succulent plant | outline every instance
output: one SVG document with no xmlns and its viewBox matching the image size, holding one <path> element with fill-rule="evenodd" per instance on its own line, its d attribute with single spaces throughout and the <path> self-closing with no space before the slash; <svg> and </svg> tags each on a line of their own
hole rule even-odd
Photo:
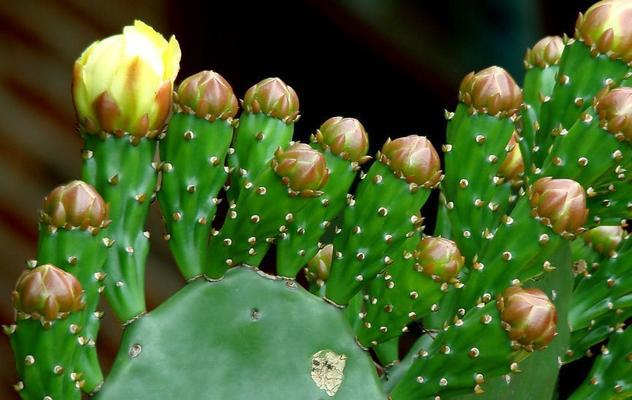
<svg viewBox="0 0 632 400">
<path fill-rule="evenodd" d="M 279 78 L 267 78 L 248 88 L 240 105 L 230 83 L 215 71 L 202 71 L 184 79 L 172 94 L 181 52 L 175 38 L 167 40 L 142 22 L 90 46 L 75 63 L 72 93 L 84 146 L 82 179 L 55 188 L 45 199 L 40 220 L 37 254 L 14 287 L 15 324 L 7 326 L 20 380 L 15 387 L 23 399 L 79 399 L 86 393 L 98 399 L 227 398 L 452 399 L 471 393 L 489 398 L 550 398 L 560 367 L 592 353 L 591 348 L 607 340 L 588 378 L 570 398 L 628 398 L 631 392 L 632 238 L 626 231 L 632 212 L 631 90 L 631 0 L 605 0 L 594 5 L 577 20 L 575 38 L 545 37 L 526 52 L 523 90 L 504 69 L 494 66 L 466 76 L 460 84 L 457 109 L 444 113 L 447 121 L 444 162 L 426 136 L 412 135 L 387 140 L 369 167 L 369 137 L 361 121 L 346 117 L 330 117 L 311 135 L 309 144 L 292 140 L 299 114 L 298 94 Z M 162 212 L 168 245 L 186 284 L 166 302 L 147 313 L 144 294 L 145 268 L 149 247 L 146 217 L 155 198 Z M 95 350 L 102 312 L 98 310 L 101 292 L 125 328 L 118 357 L 105 379 Z M 424 232 L 428 210 L 420 211 L 434 190 L 440 191 L 435 233 Z"/>
</svg>

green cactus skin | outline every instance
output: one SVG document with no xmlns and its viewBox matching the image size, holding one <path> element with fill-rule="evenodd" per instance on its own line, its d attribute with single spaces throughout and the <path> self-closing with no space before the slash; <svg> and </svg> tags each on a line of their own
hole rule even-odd
<svg viewBox="0 0 632 400">
<path fill-rule="evenodd" d="M 571 400 L 582 400 L 586 399 L 597 400 L 617 400 L 626 399 L 632 397 L 632 327 L 628 327 L 627 329 L 618 331 L 614 333 L 606 346 L 602 347 L 601 353 L 594 363 L 588 377 L 569 399 Z"/>
<path fill-rule="evenodd" d="M 607 186 L 625 178 L 625 171 L 632 167 L 632 147 L 627 142 L 619 140 L 611 133 L 600 127 L 600 119 L 595 109 L 591 105 L 565 133 L 557 136 L 551 144 L 551 150 L 542 167 L 541 176 L 552 176 L 558 178 L 564 178 L 573 179 L 585 187 L 588 193 L 607 191 Z"/>
<path fill-rule="evenodd" d="M 504 288 L 513 284 L 514 280 L 525 281 L 562 266 L 552 264 L 553 257 L 559 251 L 565 240 L 551 229 L 535 219 L 530 215 L 531 209 L 527 196 L 523 196 L 517 203 L 510 216 L 503 217 L 503 222 L 485 248 L 485 250 L 474 264 L 459 296 L 459 308 L 468 309 L 476 304 L 482 296 L 494 296 Z"/>
<path fill-rule="evenodd" d="M 625 321 L 632 317 L 632 295 L 628 295 L 616 302 L 617 308 L 595 319 L 593 319 L 588 327 L 572 332 L 569 346 L 563 358 L 563 363 L 569 363 L 577 360 L 585 356 L 593 356 L 591 347 L 605 340 L 615 332 L 625 327 Z"/>
<path fill-rule="evenodd" d="M 293 218 L 286 226 L 287 230 L 281 234 L 276 243 L 277 255 L 277 274 L 285 277 L 294 278 L 299 271 L 319 250 L 318 242 L 329 227 L 334 218 L 341 213 L 346 205 L 346 196 L 356 176 L 359 166 L 355 163 L 343 159 L 328 150 L 324 150 L 323 154 L 330 172 L 330 178 L 322 189 L 323 194 L 317 198 L 313 198 L 304 208 L 295 214 Z M 316 150 L 319 146 L 313 145 Z"/>
<path fill-rule="evenodd" d="M 52 230 L 48 225 L 40 224 L 37 258 L 39 264 L 52 264 L 76 276 L 85 292 L 86 305 L 77 324 L 78 330 L 77 339 L 81 338 L 80 355 L 76 371 L 82 374 L 81 378 L 84 382 L 81 389 L 86 393 L 91 393 L 98 389 L 103 382 L 103 376 L 98 359 L 95 345 L 100 325 L 100 320 L 103 314 L 97 311 L 102 283 L 104 277 L 103 268 L 106 259 L 107 249 L 102 241 L 103 237 L 102 233 L 94 235 L 88 231 L 75 229 L 71 230 L 60 229 Z"/>
<path fill-rule="evenodd" d="M 334 240 L 335 254 L 330 277 L 326 287 L 326 297 L 336 304 L 345 305 L 363 285 L 363 281 L 369 281 L 392 262 L 393 254 L 389 255 L 389 251 L 396 252 L 407 236 L 414 235 L 422 221 L 417 213 L 429 197 L 430 189 L 410 184 L 395 175 L 389 167 L 380 161 L 376 161 L 372 165 L 367 174 L 358 186 L 355 199 L 349 199 L 349 205 L 345 211 L 343 226 Z"/>
<path fill-rule="evenodd" d="M 589 208 L 589 214 L 588 219 L 590 226 L 603 225 L 615 225 L 620 224 L 626 219 L 632 219 L 632 202 L 630 198 L 630 194 L 632 190 L 632 180 L 616 181 L 607 187 L 607 191 L 587 197 L 587 208 Z"/>
<path fill-rule="evenodd" d="M 6 328 L 5 332 L 9 334 L 12 348 L 15 356 L 17 372 L 21 379 L 14 387 L 21 397 L 26 400 L 47 399 L 66 399 L 70 400 L 81 399 L 81 387 L 83 383 L 83 378 L 76 370 L 81 356 L 80 352 L 81 347 L 77 344 L 79 336 L 74 327 L 79 327 L 83 322 L 83 312 L 74 312 L 64 319 L 59 319 L 46 323 L 48 327 L 44 327 L 40 321 L 32 319 L 18 319 L 16 325 Z"/>
<path fill-rule="evenodd" d="M 368 299 L 364 302 L 365 308 L 361 316 L 362 322 L 355 330 L 359 341 L 364 347 L 373 347 L 397 337 L 407 330 L 408 324 L 437 310 L 439 301 L 447 290 L 449 284 L 439 282 L 417 269 L 418 263 L 413 254 L 420 239 L 419 235 L 414 235 L 403 244 L 399 257 L 393 257 L 394 261 L 383 274 L 379 275 L 367 285 L 366 292 Z"/>
<path fill-rule="evenodd" d="M 162 181 L 158 197 L 167 228 L 170 249 L 183 276 L 187 279 L 191 279 L 202 274 L 207 254 L 208 240 L 219 201 L 218 194 L 225 182 L 227 175 L 224 164 L 232 138 L 233 128 L 230 121 L 221 119 L 211 121 L 186 113 L 177 113 L 172 116 L 166 136 L 160 143 L 160 151 L 162 162 Z"/>
<path fill-rule="evenodd" d="M 463 319 L 438 334 L 426 350 L 421 350 L 421 355 L 415 358 L 408 370 L 394 387 L 391 396 L 392 400 L 419 398 L 424 398 L 435 395 L 446 396 L 474 391 L 480 392 L 486 379 L 508 373 L 519 368 L 514 362 L 518 359 L 518 354 L 512 350 L 511 342 L 501 324 L 500 314 L 494 300 L 481 307 L 472 308 Z"/>
<path fill-rule="evenodd" d="M 460 103 L 453 114 L 449 113 L 449 120 L 447 128 L 447 143 L 444 147 L 446 177 L 442 183 L 442 192 L 445 197 L 453 238 L 466 259 L 472 260 L 482 247 L 487 233 L 494 231 L 502 215 L 507 211 L 511 189 L 498 175 L 498 170 L 507 154 L 506 147 L 515 129 L 514 119 L 510 117 L 501 118 L 480 113 L 472 114 L 465 104 Z M 486 176 L 490 179 L 480 179 Z"/>
<path fill-rule="evenodd" d="M 229 213 L 219 233 L 211 239 L 207 262 L 206 275 L 213 279 L 219 279 L 230 266 L 237 265 L 249 261 L 261 247 L 256 245 L 270 243 L 282 228 L 284 223 L 289 220 L 310 202 L 311 197 L 305 197 L 299 194 L 291 194 L 289 188 L 282 183 L 282 179 L 275 171 L 272 165 L 268 165 L 264 171 L 259 174 L 255 180 L 244 187 L 236 203 L 231 203 Z M 266 245 L 263 250 L 268 250 Z M 269 206 L 274 203 L 274 207 Z"/>
<path fill-rule="evenodd" d="M 557 135 L 564 129 L 569 129 L 591 103 L 595 95 L 606 85 L 618 85 L 626 76 L 630 70 L 629 66 L 621 60 L 614 60 L 603 54 L 592 55 L 590 47 L 581 41 L 572 39 L 567 41 L 560 63 L 559 71 L 557 75 L 557 83 L 549 101 L 545 102 L 542 106 L 540 120 L 540 127 L 537 140 L 539 150 L 533 154 L 534 161 L 537 166 L 542 165 L 548 153 L 548 149 Z"/>
<path fill-rule="evenodd" d="M 612 257 L 601 262 L 599 268 L 581 280 L 574 290 L 571 301 L 571 308 L 569 312 L 569 321 L 573 332 L 595 325 L 591 321 L 596 320 L 602 316 L 625 306 L 629 307 L 632 300 L 632 255 L 632 238 L 629 236 L 622 241 L 617 252 L 617 257 Z"/>
<path fill-rule="evenodd" d="M 228 157 L 228 164 L 232 171 L 230 188 L 227 192 L 228 199 L 236 201 L 245 183 L 254 181 L 273 157 L 276 150 L 280 147 L 284 149 L 288 146 L 292 138 L 294 127 L 294 122 L 285 122 L 280 119 L 261 113 L 251 113 L 244 110 L 240 116 L 234 139 L 234 153 Z"/>
<path fill-rule="evenodd" d="M 127 328 L 112 373 L 96 398 L 105 400 L 126 398 L 141 399 L 169 398 L 266 399 L 292 398 L 311 399 L 327 399 L 331 396 L 318 387 L 311 376 L 311 370 L 318 367 L 312 357 L 323 349 L 347 357 L 342 379 L 334 398 L 349 399 L 384 399 L 384 395 L 370 357 L 357 346 L 342 314 L 333 307 L 307 292 L 291 281 L 271 277 L 249 268 L 232 268 L 220 282 L 195 281 L 189 284 L 167 302 Z M 164 363 L 165 358 L 182 360 L 170 365 Z M 182 365 L 187 365 L 188 374 L 182 374 Z M 334 381 L 328 381 L 330 389 L 336 386 Z M 333 329 L 341 334 L 331 336 Z M 208 365 L 211 359 L 217 368 Z M 199 318 L 202 314 L 213 318 Z M 192 328 L 183 330 L 184 325 Z"/>
<path fill-rule="evenodd" d="M 399 337 L 395 337 L 374 347 L 374 351 L 381 365 L 388 369 L 399 362 Z"/>
<path fill-rule="evenodd" d="M 526 166 L 530 166 L 531 162 L 530 158 L 533 148 L 536 144 L 536 136 L 539 129 L 539 125 L 538 121 L 540 117 L 541 109 L 543 103 L 549 101 L 554 89 L 556 82 L 556 76 L 559 70 L 559 59 L 554 63 L 550 63 L 551 60 L 544 61 L 543 59 L 535 60 L 534 52 L 546 53 L 545 49 L 535 49 L 535 46 L 533 50 L 529 49 L 525 58 L 526 71 L 523 84 L 523 92 L 525 107 L 521 110 L 522 122 L 521 136 L 525 139 L 523 145 L 522 152 Z M 558 37 L 549 37 L 541 40 L 537 45 L 548 41 L 549 45 L 554 47 L 559 46 L 562 39 Z"/>
<path fill-rule="evenodd" d="M 84 181 L 93 185 L 109 205 L 109 215 L 112 222 L 104 231 L 104 240 L 109 249 L 104 269 L 106 276 L 104 280 L 105 297 L 119 319 L 125 322 L 129 321 L 145 312 L 145 264 L 149 249 L 149 233 L 143 230 L 152 198 L 156 187 L 157 173 L 154 158 L 156 151 L 156 141 L 151 139 L 108 135 L 102 137 L 91 135 L 84 135 L 83 164 L 82 176 Z"/>
</svg>

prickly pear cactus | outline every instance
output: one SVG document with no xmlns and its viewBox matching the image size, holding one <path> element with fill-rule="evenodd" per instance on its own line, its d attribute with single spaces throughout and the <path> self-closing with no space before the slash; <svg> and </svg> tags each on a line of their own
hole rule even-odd
<svg viewBox="0 0 632 400">
<path fill-rule="evenodd" d="M 73 71 L 73 97 L 84 147 L 82 179 L 55 188 L 43 201 L 37 255 L 17 282 L 13 294 L 17 321 L 4 329 L 10 338 L 20 379 L 14 386 L 23 399 L 80 399 L 85 393 L 103 399 L 203 398 L 410 399 L 494 398 L 547 399 L 554 395 L 559 368 L 602 348 L 587 379 L 571 397 L 575 399 L 620 399 L 632 397 L 632 327 L 632 239 L 626 230 L 632 207 L 632 0 L 603 0 L 579 16 L 573 37 L 546 37 L 526 51 L 523 89 L 499 66 L 466 75 L 459 88 L 457 109 L 446 112 L 446 143 L 442 144 L 445 166 L 428 138 L 415 134 L 387 140 L 369 166 L 369 136 L 359 120 L 334 116 L 315 129 L 308 144 L 291 140 L 299 115 L 297 92 L 279 78 L 267 78 L 249 88 L 240 103 L 229 82 L 215 71 L 202 71 L 175 84 L 181 53 L 174 36 L 169 41 L 139 20 L 119 34 L 94 43 L 78 58 Z M 187 284 L 164 304 L 148 312 L 144 300 L 144 276 L 149 243 L 144 221 L 154 200 L 162 210 L 167 244 Z M 113 367 L 105 379 L 96 356 L 102 294 L 126 329 Z M 425 232 L 422 208 L 433 190 L 441 190 L 435 233 Z M 276 274 L 264 273 L 258 268 L 267 252 L 276 252 Z M 400 339 L 405 332 L 422 332 L 410 349 Z"/>
</svg>

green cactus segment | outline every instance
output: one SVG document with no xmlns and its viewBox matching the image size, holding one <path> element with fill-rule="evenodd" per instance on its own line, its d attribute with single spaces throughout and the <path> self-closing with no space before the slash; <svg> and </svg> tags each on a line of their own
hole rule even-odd
<svg viewBox="0 0 632 400">
<path fill-rule="evenodd" d="M 77 371 L 80 358 L 80 347 L 77 343 L 79 335 L 74 327 L 79 327 L 83 322 L 82 312 L 76 312 L 70 314 L 67 318 L 45 323 L 46 327 L 39 321 L 34 319 L 18 319 L 17 324 L 8 328 L 11 345 L 15 356 L 17 372 L 21 380 L 14 386 L 23 400 L 40 400 L 46 398 L 76 400 L 81 399 L 81 388 L 83 384 L 83 376 Z"/>
<path fill-rule="evenodd" d="M 594 195 L 587 198 L 587 207 L 589 210 L 588 222 L 593 226 L 598 225 L 616 225 L 621 223 L 626 219 L 632 219 L 632 201 L 629 196 L 632 190 L 632 180 L 616 181 L 608 186 L 607 190 L 600 193 L 595 193 Z"/>
<path fill-rule="evenodd" d="M 511 372 L 518 365 L 512 366 L 517 354 L 512 350 L 511 341 L 501 324 L 500 314 L 494 300 L 481 307 L 476 307 L 470 310 L 460 322 L 439 333 L 427 349 L 421 351 L 406 373 L 394 388 L 391 394 L 393 400 L 403 399 L 424 398 L 436 395 L 446 396 L 474 391 L 479 392 L 483 390 L 482 385 L 487 379 Z"/>
<path fill-rule="evenodd" d="M 429 197 L 430 189 L 410 184 L 395 175 L 389 167 L 380 161 L 375 161 L 364 179 L 360 182 L 356 194 L 345 211 L 343 226 L 334 240 L 335 255 L 326 290 L 327 298 L 339 305 L 345 305 L 363 285 L 391 263 L 394 255 L 388 252 L 396 252 L 407 237 L 413 235 L 419 228 L 422 221 L 418 214 L 420 209 Z"/>
<path fill-rule="evenodd" d="M 233 129 L 229 121 L 218 119 L 212 122 L 187 113 L 177 113 L 171 118 L 166 138 L 160 142 L 160 151 L 162 162 L 162 182 L 158 197 L 169 236 L 169 245 L 180 271 L 187 280 L 202 274 L 213 220 L 217 210 L 218 194 L 225 182 L 227 174 L 224 166 L 224 162 L 231 142 Z"/>
<path fill-rule="evenodd" d="M 23 272 L 18 281 L 12 295 L 16 313 L 16 324 L 4 328 L 10 339 L 15 356 L 17 371 L 21 379 L 15 386 L 22 398 L 29 400 L 52 398 L 69 399 L 81 399 L 80 387 L 84 384 L 81 378 L 81 373 L 77 370 L 80 354 L 80 346 L 86 343 L 79 335 L 83 321 L 82 311 L 85 307 L 84 292 L 76 277 L 51 264 L 44 264 Z"/>
<path fill-rule="evenodd" d="M 387 368 L 391 367 L 399 362 L 399 345 L 400 341 L 398 336 L 380 344 L 373 349 L 381 365 Z"/>
<path fill-rule="evenodd" d="M 542 104 L 549 101 L 552 95 L 556 82 L 556 76 L 559 70 L 558 59 L 555 63 L 546 62 L 543 57 L 549 52 L 545 49 L 535 48 L 539 45 L 546 43 L 546 47 L 556 53 L 560 51 L 561 46 L 563 49 L 562 39 L 558 37 L 543 38 L 532 50 L 528 50 L 525 62 L 527 66 L 527 70 L 525 74 L 523 86 L 523 92 L 525 107 L 521 112 L 522 118 L 522 127 L 521 134 L 525 141 L 522 153 L 525 160 L 525 165 L 530 166 L 531 162 L 530 157 L 536 143 L 538 132 L 540 128 L 539 122 Z"/>
<path fill-rule="evenodd" d="M 616 308 L 601 316 L 591 321 L 588 327 L 572 332 L 569 346 L 563 358 L 563 363 L 569 363 L 577 360 L 585 356 L 594 356 L 590 348 L 605 340 L 615 332 L 625 327 L 625 321 L 632 317 L 632 295 L 623 298 L 616 302 Z"/>
<path fill-rule="evenodd" d="M 41 224 L 40 229 L 37 256 L 38 264 L 53 264 L 66 271 L 76 276 L 85 292 L 86 307 L 81 313 L 77 336 L 81 341 L 80 355 L 76 371 L 82 374 L 81 378 L 84 382 L 81 389 L 86 393 L 93 393 L 103 382 L 103 376 L 97 356 L 96 343 L 102 313 L 97 311 L 104 276 L 103 269 L 106 258 L 107 249 L 103 243 L 101 234 L 94 235 L 90 232 L 76 229 L 72 230 L 59 229 L 53 230 L 47 225 Z"/>
<path fill-rule="evenodd" d="M 442 181 L 442 191 L 445 198 L 453 237 L 466 259 L 471 260 L 480 251 L 487 232 L 493 231 L 500 218 L 506 211 L 509 203 L 510 189 L 498 175 L 499 168 L 507 154 L 506 147 L 515 129 L 514 120 L 509 117 L 500 118 L 484 114 L 471 114 L 465 104 L 459 104 L 448 122 L 447 137 L 448 144 L 444 146 L 446 178 Z"/>
<path fill-rule="evenodd" d="M 149 233 L 144 229 L 151 200 L 156 186 L 157 174 L 154 158 L 156 150 L 156 141 L 144 138 L 131 140 L 129 136 L 120 137 L 109 135 L 103 138 L 91 135 L 84 135 L 85 143 L 83 153 L 83 180 L 93 185 L 109 205 L 109 215 L 112 222 L 104 231 L 104 241 L 109 249 L 105 266 L 104 293 L 108 302 L 117 316 L 121 321 L 128 321 L 145 312 L 145 264 L 149 249 Z"/>
<path fill-rule="evenodd" d="M 286 149 L 292 139 L 294 124 L 285 122 L 280 119 L 261 113 L 251 113 L 244 110 L 240 116 L 233 143 L 234 151 L 228 158 L 228 164 L 231 169 L 231 183 L 227 195 L 229 200 L 236 201 L 239 197 L 244 185 L 255 180 L 259 174 L 263 172 L 278 148 Z"/>
<path fill-rule="evenodd" d="M 577 390 L 573 394 L 569 399 L 574 400 L 594 399 L 613 400 L 626 399 L 632 397 L 632 326 L 624 330 L 618 330 L 612 337 L 606 346 L 603 347 L 601 353 L 594 363 L 592 368 L 587 378 Z"/>
<path fill-rule="evenodd" d="M 459 307 L 467 310 L 479 302 L 483 296 L 491 298 L 510 285 L 515 284 L 515 279 L 521 282 L 535 277 L 559 267 L 567 267 L 563 265 L 555 265 L 552 260 L 565 241 L 560 235 L 531 216 L 531 206 L 527 197 L 523 195 L 518 201 L 510 216 L 505 216 L 501 225 L 487 245 L 484 252 L 473 265 L 464 287 L 460 292 Z"/>
<path fill-rule="evenodd" d="M 361 316 L 362 322 L 355 330 L 359 341 L 364 347 L 373 347 L 390 340 L 408 330 L 407 325 L 416 320 L 424 317 L 439 308 L 438 304 L 444 294 L 448 289 L 448 283 L 442 282 L 437 276 L 434 280 L 427 272 L 423 272 L 424 267 L 413 254 L 420 240 L 419 235 L 414 235 L 402 245 L 399 256 L 393 258 L 393 262 L 384 273 L 379 275 L 367 285 L 365 309 Z"/>
<path fill-rule="evenodd" d="M 578 182 L 590 193 L 597 191 L 603 192 L 607 190 L 607 186 L 625 178 L 625 171 L 632 167 L 632 147 L 627 142 L 619 140 L 611 133 L 600 127 L 600 119 L 595 109 L 591 106 L 564 134 L 556 137 L 551 146 L 551 150 L 542 167 L 541 176 L 549 176 L 572 179 Z"/>
<path fill-rule="evenodd" d="M 228 267 L 244 263 L 254 266 L 248 263 L 262 246 L 267 250 L 266 244 L 272 242 L 277 234 L 285 229 L 284 224 L 288 222 L 315 197 L 321 194 L 320 189 L 327 182 L 328 172 L 324 156 L 307 145 L 297 142 L 285 151 L 279 150 L 275 153 L 275 157 L 256 179 L 244 186 L 236 203 L 230 203 L 227 217 L 219 233 L 211 239 L 206 275 L 215 279 L 221 277 Z"/>
<path fill-rule="evenodd" d="M 290 398 L 313 399 L 381 399 L 385 398 L 370 357 L 356 345 L 351 331 L 340 312 L 290 281 L 270 277 L 249 268 L 232 268 L 220 282 L 197 281 L 188 285 L 164 304 L 127 328 L 110 377 L 96 398 L 105 400 L 126 398 L 143 399 L 167 398 L 268 399 Z M 165 357 L 182 362 L 164 364 Z M 187 374 L 182 373 L 183 364 L 187 366 Z M 340 335 L 330 335 L 334 330 Z M 192 328 L 183 330 L 183 325 Z M 211 318 L 200 318 L 203 314 Z"/>
<path fill-rule="evenodd" d="M 557 83 L 549 101 L 544 103 L 541 110 L 540 127 L 537 143 L 539 150 L 533 154 L 536 166 L 541 166 L 548 154 L 548 150 L 556 136 L 565 129 L 569 129 L 592 102 L 593 98 L 607 85 L 617 86 L 630 70 L 629 66 L 621 60 L 614 60 L 605 54 L 593 55 L 589 46 L 579 40 L 573 40 L 565 46 L 557 76 Z"/>
<path fill-rule="evenodd" d="M 571 308 L 569 312 L 569 319 L 572 330 L 575 331 L 594 326 L 592 321 L 619 309 L 625 312 L 624 305 L 629 307 L 632 294 L 632 239 L 629 235 L 621 244 L 618 250 L 617 255 L 601 262 L 600 267 L 582 279 L 575 289 L 571 301 Z"/>
<path fill-rule="evenodd" d="M 286 226 L 286 231 L 282 232 L 276 243 L 277 257 L 277 275 L 294 278 L 300 270 L 319 251 L 318 242 L 329 227 L 334 218 L 341 213 L 346 205 L 346 195 L 357 174 L 358 166 L 335 155 L 330 150 L 325 150 L 323 154 L 330 172 L 330 178 L 322 189 L 323 194 L 316 198 L 311 199 L 307 205 L 300 211 L 296 213 Z"/>
</svg>

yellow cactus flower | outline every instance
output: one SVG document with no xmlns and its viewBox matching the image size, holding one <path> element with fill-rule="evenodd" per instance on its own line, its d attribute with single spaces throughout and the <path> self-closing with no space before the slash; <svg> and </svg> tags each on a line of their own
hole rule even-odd
<svg viewBox="0 0 632 400">
<path fill-rule="evenodd" d="M 79 122 L 85 132 L 92 134 L 103 132 L 119 135 L 128 134 L 138 137 L 152 137 L 159 133 L 170 114 L 174 81 L 178 72 L 181 53 L 179 44 L 173 35 L 168 41 L 151 27 L 140 21 L 135 21 L 133 26 L 125 26 L 122 33 L 91 44 L 76 61 L 74 66 L 72 90 L 74 104 Z"/>
</svg>

